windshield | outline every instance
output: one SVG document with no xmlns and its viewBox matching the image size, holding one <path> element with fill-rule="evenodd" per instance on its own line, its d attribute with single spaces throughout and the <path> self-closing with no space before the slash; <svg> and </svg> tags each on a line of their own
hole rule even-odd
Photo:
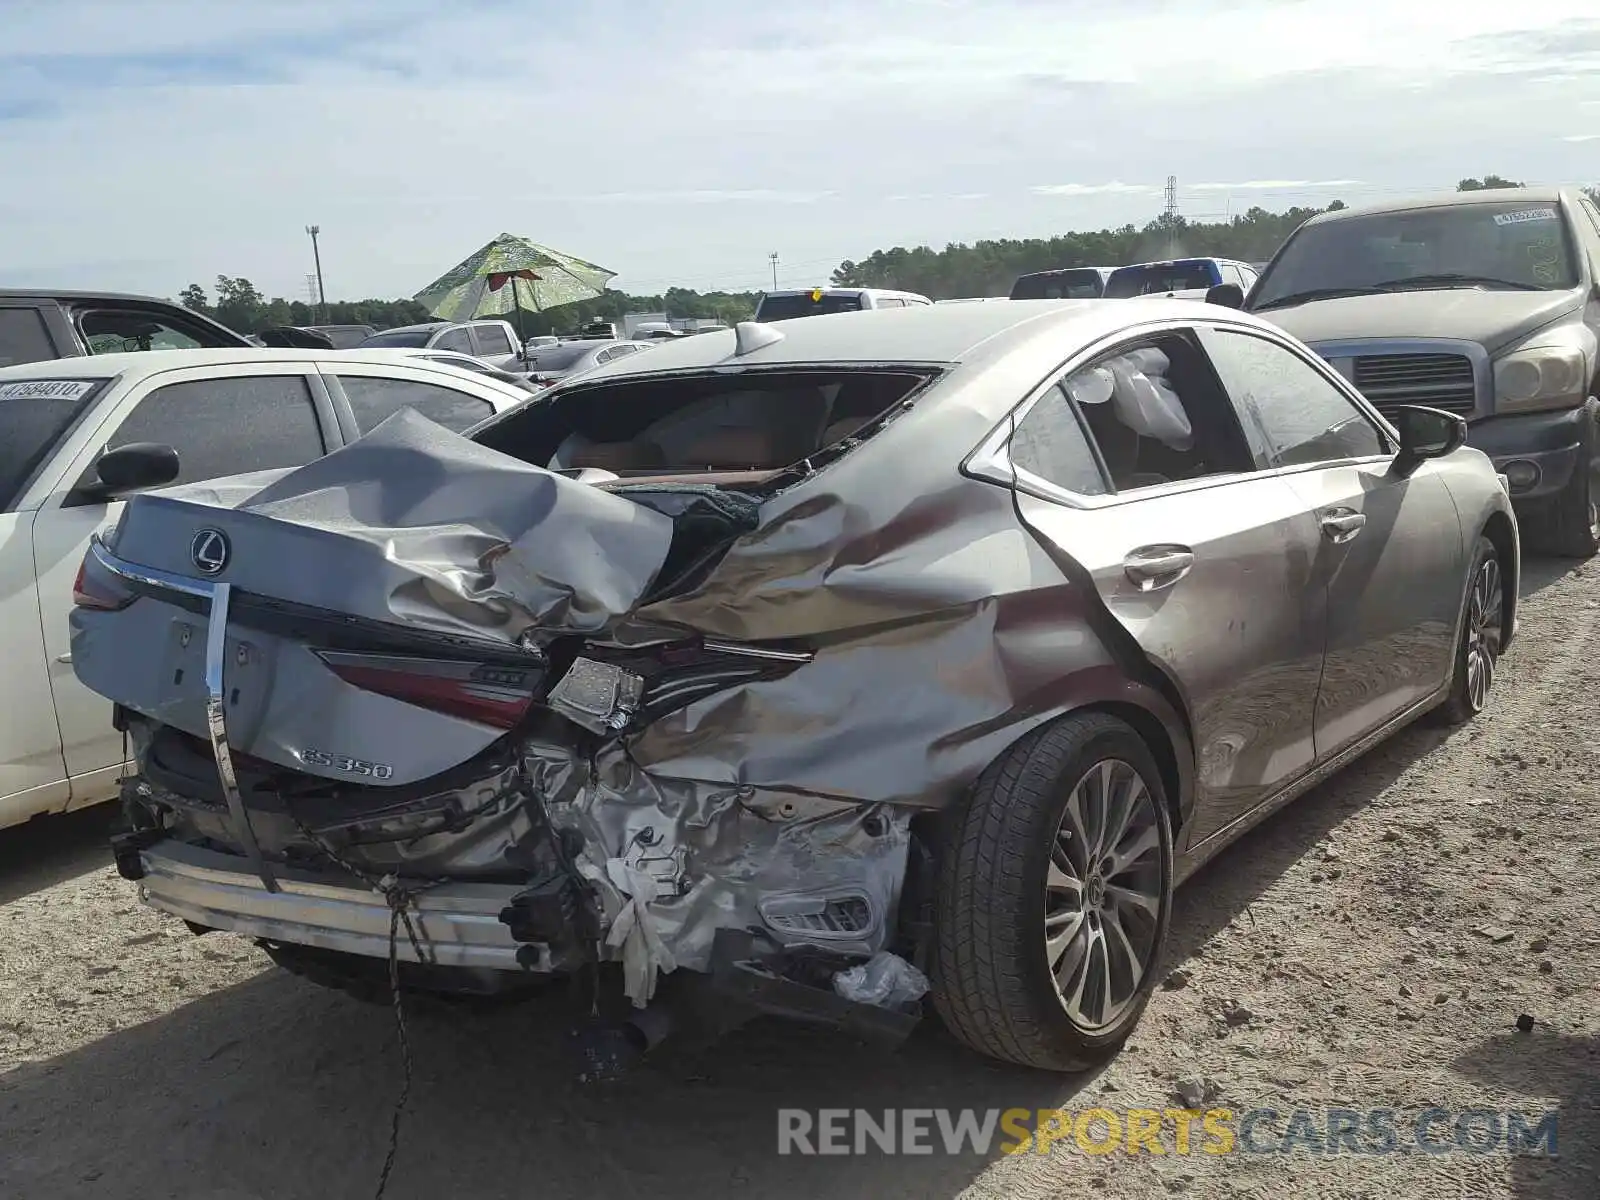
<svg viewBox="0 0 1600 1200">
<path fill-rule="evenodd" d="M 1427 279 L 1443 275 L 1466 276 L 1462 284 L 1501 281 L 1514 288 L 1567 289 L 1577 285 L 1577 274 L 1568 233 L 1557 204 L 1522 201 L 1430 208 L 1347 217 L 1305 226 L 1293 236 L 1258 284 L 1250 306 L 1255 309 L 1302 293 L 1331 289 L 1385 288 L 1399 280 L 1402 286 L 1449 286 L 1449 281 Z"/>
<path fill-rule="evenodd" d="M 1113 272 L 1106 284 L 1104 295 L 1109 298 L 1127 298 L 1145 295 L 1162 295 L 1169 292 L 1209 288 L 1214 284 L 1213 267 L 1208 261 L 1197 261 L 1157 264 L 1150 264 L 1121 268 Z"/>
<path fill-rule="evenodd" d="M 772 322 L 816 315 L 862 310 L 862 298 L 857 294 L 824 293 L 819 300 L 813 300 L 809 292 L 784 295 L 768 295 L 761 300 L 755 319 L 761 322 Z"/>
<path fill-rule="evenodd" d="M 546 349 L 537 349 L 531 357 L 530 368 L 533 372 L 546 373 L 570 370 L 584 358 L 595 350 L 594 344 L 580 344 L 561 345 Z"/>
<path fill-rule="evenodd" d="M 314 326 L 309 327 L 327 336 L 337 349 L 354 348 L 366 342 L 369 337 L 376 336 L 367 327 L 355 326 Z"/>
<path fill-rule="evenodd" d="M 0 383 L 0 512 L 9 512 L 20 499 L 21 492 L 64 434 L 85 410 L 106 380 L 54 379 Z"/>
<path fill-rule="evenodd" d="M 1010 294 L 1010 299 L 1089 299 L 1101 297 L 1103 287 L 1101 275 L 1097 270 L 1086 268 L 1041 272 L 1024 275 L 1017 279 Z"/>
<path fill-rule="evenodd" d="M 434 330 L 429 329 L 399 330 L 381 332 L 369 337 L 360 343 L 360 348 L 418 348 L 425 347 Z"/>
</svg>

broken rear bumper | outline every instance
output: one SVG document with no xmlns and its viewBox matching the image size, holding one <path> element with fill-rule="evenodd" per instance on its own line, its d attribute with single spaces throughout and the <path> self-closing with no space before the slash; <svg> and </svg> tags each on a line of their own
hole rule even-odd
<svg viewBox="0 0 1600 1200">
<path fill-rule="evenodd" d="M 281 891 L 270 892 L 239 856 L 207 850 L 168 838 L 140 850 L 142 897 L 150 906 L 200 926 L 256 938 L 382 959 L 389 955 L 391 910 L 385 896 L 372 889 L 280 867 L 275 873 Z M 499 916 L 521 888 L 507 884 L 456 882 L 438 885 L 418 895 L 408 911 L 428 961 L 439 966 L 527 972 L 526 953 Z M 396 941 L 396 957 L 407 962 L 422 962 L 402 926 Z"/>
</svg>

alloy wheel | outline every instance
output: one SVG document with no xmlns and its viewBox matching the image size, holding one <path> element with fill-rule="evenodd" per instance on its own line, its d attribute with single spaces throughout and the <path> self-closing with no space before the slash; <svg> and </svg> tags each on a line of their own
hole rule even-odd
<svg viewBox="0 0 1600 1200">
<path fill-rule="evenodd" d="M 1500 568 L 1496 559 L 1491 557 L 1481 561 L 1473 581 L 1469 599 L 1466 636 L 1466 695 L 1473 712 L 1482 711 L 1493 683 L 1502 635 L 1503 594 Z"/>
<path fill-rule="evenodd" d="M 1073 1024 L 1090 1032 L 1111 1025 L 1133 1002 L 1155 956 L 1163 892 L 1161 837 L 1155 799 L 1139 771 L 1122 759 L 1105 759 L 1094 764 L 1073 786 L 1053 842 L 1046 883 L 1044 932 L 1046 959 L 1059 1000 Z"/>
</svg>

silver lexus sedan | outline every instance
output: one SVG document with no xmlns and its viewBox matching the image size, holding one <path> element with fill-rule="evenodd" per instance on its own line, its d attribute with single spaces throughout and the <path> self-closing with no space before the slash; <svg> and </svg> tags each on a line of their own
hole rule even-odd
<svg viewBox="0 0 1600 1200">
<path fill-rule="evenodd" d="M 1516 621 L 1519 534 L 1502 482 L 1454 415 L 1417 407 L 1381 415 L 1304 345 L 1255 317 L 1201 303 L 1024 301 L 843 314 L 687 338 L 585 373 L 459 436 L 407 411 L 304 468 L 137 496 L 84 562 L 72 623 L 75 672 L 116 707 L 138 760 L 115 858 L 149 903 L 204 929 L 244 932 L 283 965 L 322 981 L 383 994 L 392 957 L 402 990 L 500 992 L 597 967 L 645 1044 L 694 1012 L 775 1012 L 898 1039 L 930 1006 L 975 1051 L 1032 1067 L 1073 1071 L 1108 1056 L 1130 1035 L 1159 977 L 1175 886 L 1240 834 L 1416 717 L 1463 723 L 1484 708 Z"/>
</svg>

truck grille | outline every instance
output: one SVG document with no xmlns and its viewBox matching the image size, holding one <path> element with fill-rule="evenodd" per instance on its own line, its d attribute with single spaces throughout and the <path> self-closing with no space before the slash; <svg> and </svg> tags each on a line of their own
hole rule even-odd
<svg viewBox="0 0 1600 1200">
<path fill-rule="evenodd" d="M 1392 354 L 1357 357 L 1354 361 L 1352 382 L 1380 411 L 1404 405 L 1424 405 L 1460 414 L 1471 414 L 1475 408 L 1476 391 L 1473 365 L 1467 357 L 1450 354 L 1424 353 L 1420 354 Z"/>
</svg>

